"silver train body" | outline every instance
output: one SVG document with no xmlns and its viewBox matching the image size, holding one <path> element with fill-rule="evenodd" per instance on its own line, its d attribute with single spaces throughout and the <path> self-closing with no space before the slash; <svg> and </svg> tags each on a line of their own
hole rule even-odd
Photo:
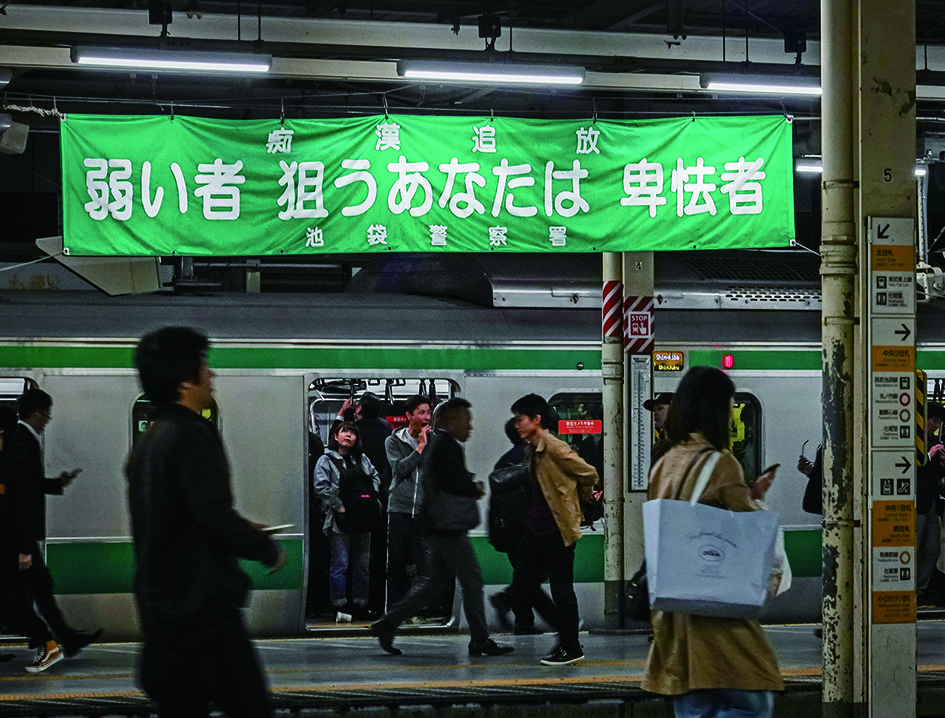
<svg viewBox="0 0 945 718">
<path fill-rule="evenodd" d="M 0 299 L 0 400 L 10 400 L 28 380 L 52 394 L 55 417 L 45 432 L 46 473 L 81 467 L 85 470 L 62 497 L 49 498 L 47 556 L 63 608 L 78 624 L 106 626 L 108 639 L 134 638 L 138 633 L 131 583 L 133 568 L 123 466 L 134 438 L 139 393 L 131 351 L 140 335 L 165 324 L 197 326 L 211 337 L 219 426 L 230 457 L 237 508 L 254 521 L 295 526 L 279 537 L 292 558 L 285 571 L 271 578 L 250 567 L 256 586 L 247 616 L 254 636 L 306 635 L 305 604 L 309 589 L 309 549 L 317 526 L 309 519 L 309 431 L 326 422 L 352 387 L 397 400 L 436 383 L 436 395 L 459 394 L 472 401 L 474 430 L 466 449 L 469 468 L 483 479 L 509 445 L 502 428 L 513 400 L 529 392 L 539 393 L 589 419 L 601 392 L 599 309 L 487 308 L 425 298 L 379 295 L 168 297 L 108 298 L 91 293 L 52 292 L 43 294 L 5 293 Z M 819 316 L 816 304 L 797 312 L 686 307 L 682 297 L 666 292 L 656 315 L 657 349 L 681 352 L 686 366 L 733 357 L 731 373 L 740 393 L 754 401 L 753 463 L 783 465 L 768 500 L 788 531 L 795 586 L 767 608 L 767 621 L 816 621 L 820 612 L 820 518 L 801 511 L 804 480 L 795 468 L 803 441 L 810 458 L 821 438 Z M 585 627 L 603 626 L 603 530 L 599 523 L 581 539 L 575 578 Z M 940 324 L 925 309 L 919 323 L 919 361 L 932 377 L 945 377 Z M 482 525 L 474 534 L 489 591 L 496 590 L 510 578 L 506 559 L 488 545 Z M 653 391 L 672 391 L 679 373 L 656 373 Z"/>
</svg>

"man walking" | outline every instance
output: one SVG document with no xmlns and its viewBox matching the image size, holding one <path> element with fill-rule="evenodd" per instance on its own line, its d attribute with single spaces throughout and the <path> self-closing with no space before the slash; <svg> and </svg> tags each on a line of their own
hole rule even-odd
<svg viewBox="0 0 945 718">
<path fill-rule="evenodd" d="M 43 671 L 66 656 L 75 656 L 86 646 L 100 638 L 103 629 L 88 633 L 72 629 L 65 620 L 53 593 L 53 578 L 46 564 L 40 543 L 46 539 L 46 494 L 60 494 L 82 470 L 63 471 L 58 477 L 46 478 L 41 437 L 52 416 L 52 399 L 48 393 L 39 389 L 28 389 L 18 399 L 17 410 L 19 419 L 9 449 L 19 457 L 16 471 L 21 475 L 12 478 L 16 483 L 18 496 L 17 507 L 22 545 L 18 560 L 20 570 L 13 588 L 16 602 L 34 602 L 37 611 L 55 638 L 31 635 L 30 646 L 36 648 L 35 660 L 26 668 L 30 673 Z"/>
<path fill-rule="evenodd" d="M 134 587 L 145 641 L 137 673 L 143 688 L 157 704 L 160 718 L 207 717 L 211 700 L 229 716 L 263 718 L 271 715 L 266 684 L 241 613 L 251 583 L 238 564 L 238 558 L 260 561 L 276 572 L 285 564 L 285 554 L 260 526 L 252 524 L 234 510 L 227 458 L 215 426 L 200 415 L 213 404 L 212 372 L 206 364 L 207 338 L 186 327 L 166 327 L 142 337 L 134 358 L 144 393 L 152 404 L 151 423 L 126 465 L 135 559 Z"/>
<path fill-rule="evenodd" d="M 593 489 L 599 478 L 596 470 L 580 458 L 569 445 L 551 434 L 545 424 L 550 422 L 550 407 L 543 398 L 535 394 L 529 394 L 516 401 L 511 407 L 519 435 L 528 442 L 525 462 L 530 468 L 533 483 L 525 533 L 517 548 L 512 587 L 512 600 L 520 605 L 534 605 L 545 574 L 549 578 L 552 598 L 557 608 L 558 645 L 551 654 L 541 660 L 542 665 L 564 665 L 583 660 L 584 654 L 579 639 L 579 617 L 577 600 L 573 586 L 573 570 L 576 541 L 581 537 L 580 529 L 582 517 L 580 498 L 591 501 Z"/>
<path fill-rule="evenodd" d="M 476 502 L 483 494 L 483 485 L 473 481 L 473 476 L 466 468 L 462 444 L 468 440 L 472 429 L 469 401 L 456 397 L 438 406 L 433 435 L 424 451 L 420 470 L 423 498 L 421 517 L 426 533 L 427 555 L 421 563 L 421 574 L 408 593 L 371 627 L 384 651 L 399 656 L 402 651 L 392 645 L 395 631 L 406 618 L 414 615 L 458 577 L 462 589 L 464 608 L 470 631 L 469 655 L 499 656 L 514 650 L 512 646 L 498 644 L 489 637 L 485 616 L 483 581 L 479 564 L 467 533 L 480 522 Z"/>
</svg>

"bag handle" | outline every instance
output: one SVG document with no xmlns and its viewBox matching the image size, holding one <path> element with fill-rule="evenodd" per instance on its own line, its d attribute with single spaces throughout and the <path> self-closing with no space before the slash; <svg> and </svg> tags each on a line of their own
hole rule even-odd
<svg viewBox="0 0 945 718">
<path fill-rule="evenodd" d="M 690 500 L 690 505 L 693 506 L 697 503 L 703 492 L 722 454 L 715 450 L 709 457 L 703 467 L 698 478 Z"/>
<path fill-rule="evenodd" d="M 691 470 L 699 458 L 705 453 L 714 450 L 712 447 L 705 447 L 694 455 L 688 464 L 682 479 L 677 490 L 674 500 L 679 500 L 683 488 Z"/>
</svg>

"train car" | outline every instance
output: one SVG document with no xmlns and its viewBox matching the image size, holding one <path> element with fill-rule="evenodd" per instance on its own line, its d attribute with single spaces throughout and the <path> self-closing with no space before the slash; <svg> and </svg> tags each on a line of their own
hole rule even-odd
<svg viewBox="0 0 945 718">
<path fill-rule="evenodd" d="M 509 443 L 502 430 L 513 400 L 532 391 L 549 398 L 564 422 L 565 436 L 590 457 L 600 451 L 601 375 L 599 309 L 488 308 L 454 300 L 372 294 L 171 296 L 110 298 L 87 292 L 5 293 L 0 300 L 0 401 L 10 401 L 29 385 L 39 386 L 53 395 L 55 420 L 46 428 L 45 461 L 49 474 L 81 466 L 85 471 L 61 496 L 49 499 L 47 557 L 63 609 L 77 625 L 105 625 L 108 639 L 133 638 L 138 635 L 131 585 L 133 567 L 123 465 L 146 414 L 132 363 L 132 350 L 139 336 L 161 325 L 180 324 L 199 328 L 211 336 L 210 363 L 215 372 L 215 417 L 230 455 L 237 509 L 257 522 L 294 525 L 278 536 L 291 558 L 285 570 L 271 576 L 249 565 L 255 589 L 247 619 L 254 636 L 308 635 L 321 579 L 311 568 L 320 528 L 311 515 L 309 490 L 314 436 L 326 437 L 327 426 L 344 400 L 368 390 L 379 395 L 396 423 L 399 402 L 415 392 L 442 398 L 459 394 L 472 401 L 474 429 L 466 451 L 470 469 L 484 479 Z M 801 511 L 805 479 L 795 469 L 799 452 L 811 457 L 821 439 L 821 377 L 819 296 L 814 288 L 800 300 L 769 288 L 748 298 L 719 284 L 693 278 L 674 266 L 676 281 L 657 286 L 657 351 L 679 354 L 684 367 L 730 361 L 740 406 L 735 427 L 736 450 L 749 478 L 773 462 L 783 465 L 767 502 L 780 516 L 795 577 L 794 588 L 768 605 L 766 621 L 817 621 L 820 611 L 820 518 Z M 598 521 L 577 545 L 576 584 L 585 628 L 603 626 L 603 526 Z M 933 380 L 945 378 L 942 332 L 934 310 L 923 308 L 919 323 L 919 362 Z M 511 576 L 506 557 L 491 548 L 482 525 L 473 535 L 489 593 L 507 584 Z M 673 391 L 679 372 L 656 372 L 652 391 Z"/>
</svg>

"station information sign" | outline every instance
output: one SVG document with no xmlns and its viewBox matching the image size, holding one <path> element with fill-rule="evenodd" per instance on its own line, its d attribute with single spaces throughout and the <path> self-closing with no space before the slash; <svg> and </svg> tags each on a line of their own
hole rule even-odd
<svg viewBox="0 0 945 718">
<path fill-rule="evenodd" d="M 915 329 L 914 220 L 910 218 L 871 218 L 869 225 L 870 255 L 870 397 L 871 552 L 872 624 L 915 623 L 915 463 L 913 459 L 915 443 Z"/>
</svg>

